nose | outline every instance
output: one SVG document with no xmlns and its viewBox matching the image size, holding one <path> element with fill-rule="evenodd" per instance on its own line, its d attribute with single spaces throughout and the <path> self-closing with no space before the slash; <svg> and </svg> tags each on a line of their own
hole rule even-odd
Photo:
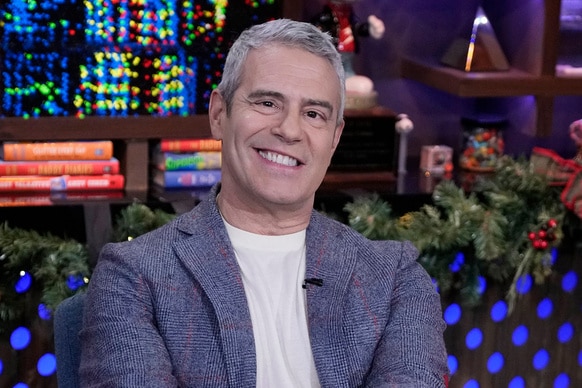
<svg viewBox="0 0 582 388">
<path fill-rule="evenodd" d="M 278 122 L 272 129 L 273 134 L 278 137 L 283 141 L 287 143 L 294 143 L 300 141 L 302 137 L 303 132 L 301 122 L 301 113 L 293 110 L 289 110 L 282 113 Z"/>
</svg>

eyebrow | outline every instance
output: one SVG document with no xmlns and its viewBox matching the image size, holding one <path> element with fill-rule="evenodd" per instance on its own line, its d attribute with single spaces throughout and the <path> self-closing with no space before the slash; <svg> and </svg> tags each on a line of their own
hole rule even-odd
<svg viewBox="0 0 582 388">
<path fill-rule="evenodd" d="M 248 96 L 248 98 L 254 98 L 269 97 L 276 98 L 281 100 L 285 100 L 285 96 L 281 93 L 274 91 L 259 89 L 251 92 Z M 325 100 L 310 99 L 306 99 L 302 101 L 304 106 L 318 106 L 326 109 L 330 111 L 331 114 L 334 111 L 333 106 L 330 102 Z"/>
</svg>

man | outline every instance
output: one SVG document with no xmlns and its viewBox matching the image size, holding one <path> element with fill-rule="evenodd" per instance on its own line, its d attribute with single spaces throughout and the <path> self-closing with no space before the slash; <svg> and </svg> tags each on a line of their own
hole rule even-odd
<svg viewBox="0 0 582 388">
<path fill-rule="evenodd" d="M 313 211 L 314 195 L 325 174 L 343 129 L 344 77 L 341 60 L 330 37 L 308 23 L 276 20 L 245 30 L 229 52 L 222 81 L 210 98 L 209 117 L 213 136 L 223 141 L 222 181 L 198 207 L 160 228 L 131 241 L 104 246 L 90 283 L 81 336 L 83 347 L 80 373 L 83 386 L 158 387 L 372 387 L 384 386 L 443 387 L 447 371 L 440 300 L 426 272 L 416 262 L 416 251 L 409 243 L 368 241 L 348 227 Z"/>
</svg>

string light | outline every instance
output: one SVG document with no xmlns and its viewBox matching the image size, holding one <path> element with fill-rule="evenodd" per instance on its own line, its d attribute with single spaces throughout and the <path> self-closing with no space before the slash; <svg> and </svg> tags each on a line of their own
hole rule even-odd
<svg viewBox="0 0 582 388">
<path fill-rule="evenodd" d="M 120 116 L 135 115 L 189 115 L 207 111 L 210 93 L 220 80 L 223 64 L 231 36 L 226 34 L 230 7 L 236 6 L 225 0 L 63 0 L 41 1 L 11 0 L 0 6 L 1 31 L 0 38 L 0 101 L 0 115 L 17 117 L 62 116 L 73 115 L 80 118 L 92 115 Z M 247 1 L 243 5 L 252 9 L 249 13 L 253 23 L 268 20 L 278 12 L 279 1 Z"/>
</svg>

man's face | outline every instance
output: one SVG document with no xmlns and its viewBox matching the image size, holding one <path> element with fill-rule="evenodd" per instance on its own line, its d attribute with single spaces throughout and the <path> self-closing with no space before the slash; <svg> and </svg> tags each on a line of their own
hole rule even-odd
<svg viewBox="0 0 582 388">
<path fill-rule="evenodd" d="M 230 114 L 227 115 L 225 103 L 217 92 L 212 94 L 210 112 L 213 135 L 223 141 L 223 154 L 222 181 L 224 194 L 234 196 L 240 201 L 252 207 L 286 206 L 290 209 L 312 207 L 314 194 L 323 179 L 339 140 L 344 124 L 338 126 L 337 121 L 340 98 L 340 83 L 332 66 L 324 59 L 300 49 L 275 44 L 263 48 L 251 50 L 244 66 L 241 83 L 234 96 Z"/>
</svg>

